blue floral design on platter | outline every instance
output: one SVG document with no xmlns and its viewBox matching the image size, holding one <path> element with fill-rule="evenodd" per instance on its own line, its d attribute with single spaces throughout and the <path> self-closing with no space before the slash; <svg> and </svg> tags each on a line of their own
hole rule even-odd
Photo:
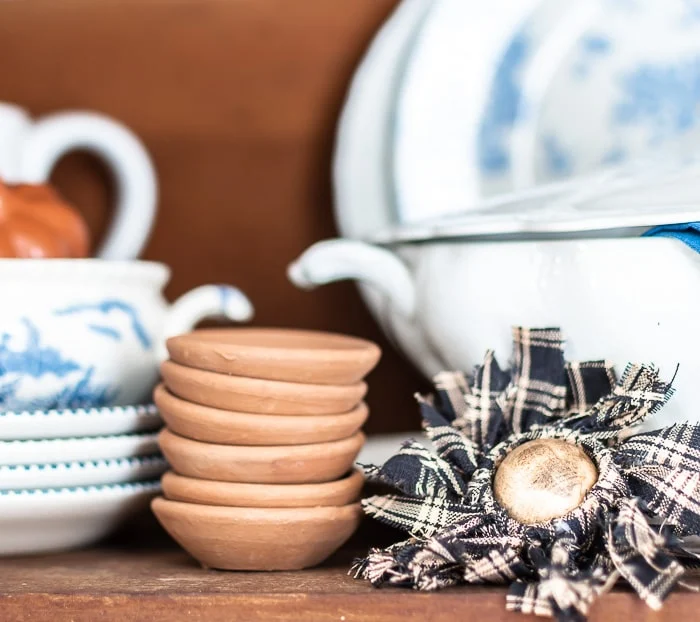
<svg viewBox="0 0 700 622">
<path fill-rule="evenodd" d="M 526 60 L 530 51 L 529 37 L 524 32 L 520 32 L 513 37 L 504 54 L 495 75 L 484 117 L 479 128 L 477 145 L 480 168 L 485 175 L 496 175 L 509 171 L 511 164 L 508 149 L 505 143 L 509 130 L 513 127 L 516 121 L 521 97 L 521 90 L 518 75 Z"/>
<path fill-rule="evenodd" d="M 573 167 L 573 156 L 560 142 L 556 135 L 544 136 L 541 143 L 547 169 L 552 176 L 565 176 L 571 174 Z"/>
<path fill-rule="evenodd" d="M 152 345 L 152 340 L 141 321 L 138 313 L 132 305 L 120 300 L 109 299 L 96 303 L 84 303 L 71 306 L 54 312 L 58 316 L 74 315 L 86 312 L 97 312 L 107 316 L 114 311 L 124 314 L 128 317 L 132 331 L 144 349 L 150 349 Z M 122 340 L 122 333 L 115 326 L 108 326 L 101 324 L 91 323 L 87 325 L 88 329 L 92 331 L 118 341 Z"/>
<path fill-rule="evenodd" d="M 628 12 L 636 12 L 641 10 L 642 6 L 639 0 L 605 0 L 606 8 L 616 10 L 620 10 Z"/>
<path fill-rule="evenodd" d="M 688 21 L 696 21 L 700 20 L 700 2 L 697 0 L 684 0 L 683 4 L 684 6 L 684 11 L 681 17 L 681 25 L 684 25 L 688 23 Z"/>
<path fill-rule="evenodd" d="M 648 129 L 648 146 L 658 146 L 665 140 L 679 136 L 694 128 L 700 108 L 700 56 L 674 64 L 668 65 L 643 64 L 619 79 L 623 97 L 613 108 L 611 121 L 614 126 L 642 126 Z"/>
<path fill-rule="evenodd" d="M 627 159 L 627 155 L 625 149 L 621 147 L 613 147 L 606 153 L 602 156 L 601 164 L 606 165 L 614 165 L 619 164 L 623 162 Z"/>
<path fill-rule="evenodd" d="M 588 76 L 591 69 L 591 65 L 597 60 L 610 54 L 613 49 L 613 41 L 608 37 L 601 34 L 589 33 L 580 40 L 578 47 L 579 57 L 574 63 L 572 69 L 573 74 L 576 78 L 583 79 Z"/>
<path fill-rule="evenodd" d="M 9 346 L 13 335 L 5 333 L 0 336 L 0 410 L 25 410 L 63 408 L 96 407 L 107 405 L 116 397 L 117 391 L 108 385 L 93 383 L 94 366 L 85 368 L 76 361 L 64 356 L 55 348 L 42 346 L 40 333 L 36 326 L 26 317 L 21 320 L 27 331 L 26 344 L 23 349 L 13 349 Z M 74 374 L 80 374 L 76 379 L 66 383 L 59 389 L 50 391 L 38 398 L 27 400 L 18 396 L 21 391 L 21 381 L 27 378 L 40 379 L 44 377 L 65 378 Z"/>
</svg>

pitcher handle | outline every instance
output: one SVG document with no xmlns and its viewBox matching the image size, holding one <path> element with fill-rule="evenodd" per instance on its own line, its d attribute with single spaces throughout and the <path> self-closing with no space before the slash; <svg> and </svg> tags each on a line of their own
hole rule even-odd
<svg viewBox="0 0 700 622">
<path fill-rule="evenodd" d="M 123 125 L 103 115 L 90 112 L 66 112 L 49 115 L 37 121 L 27 135 L 21 149 L 20 176 L 25 183 L 43 183 L 47 181 L 53 168 L 59 159 L 68 152 L 80 149 L 90 151 L 102 159 L 112 171 L 116 182 L 117 198 L 114 217 L 105 240 L 96 253 L 98 257 L 115 260 L 129 260 L 139 256 L 148 239 L 155 219 L 157 196 L 157 184 L 155 170 L 148 152 L 136 135 Z"/>
<path fill-rule="evenodd" d="M 209 318 L 223 317 L 238 322 L 245 322 L 252 318 L 254 311 L 253 307 L 248 298 L 237 288 L 226 285 L 205 285 L 193 289 L 176 300 L 169 309 L 166 317 L 162 340 L 158 345 L 156 354 L 160 361 L 167 359 L 168 353 L 164 342 L 170 337 L 190 331 L 200 321 Z"/>
</svg>

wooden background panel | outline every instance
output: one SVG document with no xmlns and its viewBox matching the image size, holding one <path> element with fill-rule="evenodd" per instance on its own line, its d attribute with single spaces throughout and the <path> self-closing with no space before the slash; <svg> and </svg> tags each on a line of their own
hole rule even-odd
<svg viewBox="0 0 700 622">
<path fill-rule="evenodd" d="M 314 241 L 336 235 L 331 208 L 330 164 L 336 122 L 350 76 L 372 36 L 397 0 L 83 0 L 26 0 L 0 3 L 0 99 L 25 105 L 34 115 L 67 108 L 90 108 L 116 117 L 138 132 L 151 152 L 160 177 L 161 195 L 157 225 L 144 257 L 169 263 L 174 273 L 166 294 L 172 298 L 204 282 L 231 282 L 242 288 L 257 306 L 256 324 L 337 330 L 378 340 L 386 354 L 371 380 L 370 404 L 373 413 L 367 428 L 370 432 L 416 428 L 418 418 L 411 394 L 427 387 L 410 365 L 389 347 L 351 284 L 336 284 L 311 293 L 298 291 L 285 280 L 286 265 Z M 80 155 L 67 158 L 56 171 L 55 182 L 83 210 L 96 237 L 101 234 L 108 219 L 108 184 L 99 165 Z"/>
</svg>

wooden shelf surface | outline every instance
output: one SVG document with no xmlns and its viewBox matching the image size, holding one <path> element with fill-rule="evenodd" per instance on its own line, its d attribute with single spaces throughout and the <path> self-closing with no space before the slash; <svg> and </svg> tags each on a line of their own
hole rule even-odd
<svg viewBox="0 0 700 622">
<path fill-rule="evenodd" d="M 0 620 L 4 622 L 49 620 L 53 622 L 91 622 L 101 620 L 178 622 L 182 620 L 233 621 L 277 621 L 282 620 L 352 622 L 431 620 L 440 621 L 525 621 L 538 619 L 505 612 L 505 589 L 497 587 L 462 587 L 435 593 L 420 593 L 395 588 L 375 589 L 363 581 L 352 579 L 347 573 L 351 560 L 366 550 L 366 530 L 321 567 L 299 572 L 253 573 L 204 570 L 171 542 L 157 535 L 149 540 L 113 542 L 91 549 L 48 556 L 0 559 Z M 602 598 L 592 609 L 590 621 L 695 620 L 700 614 L 700 595 L 681 590 L 671 595 L 661 613 L 651 612 L 630 591 L 620 588 Z"/>
</svg>

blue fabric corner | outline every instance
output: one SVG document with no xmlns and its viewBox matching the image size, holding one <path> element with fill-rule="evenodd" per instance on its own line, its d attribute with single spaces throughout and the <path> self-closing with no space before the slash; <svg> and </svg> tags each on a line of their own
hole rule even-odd
<svg viewBox="0 0 700 622">
<path fill-rule="evenodd" d="M 684 243 L 694 250 L 700 253 L 700 222 L 692 222 L 690 223 L 685 223 L 657 226 L 644 233 L 642 237 L 665 237 L 677 239 Z"/>
</svg>

